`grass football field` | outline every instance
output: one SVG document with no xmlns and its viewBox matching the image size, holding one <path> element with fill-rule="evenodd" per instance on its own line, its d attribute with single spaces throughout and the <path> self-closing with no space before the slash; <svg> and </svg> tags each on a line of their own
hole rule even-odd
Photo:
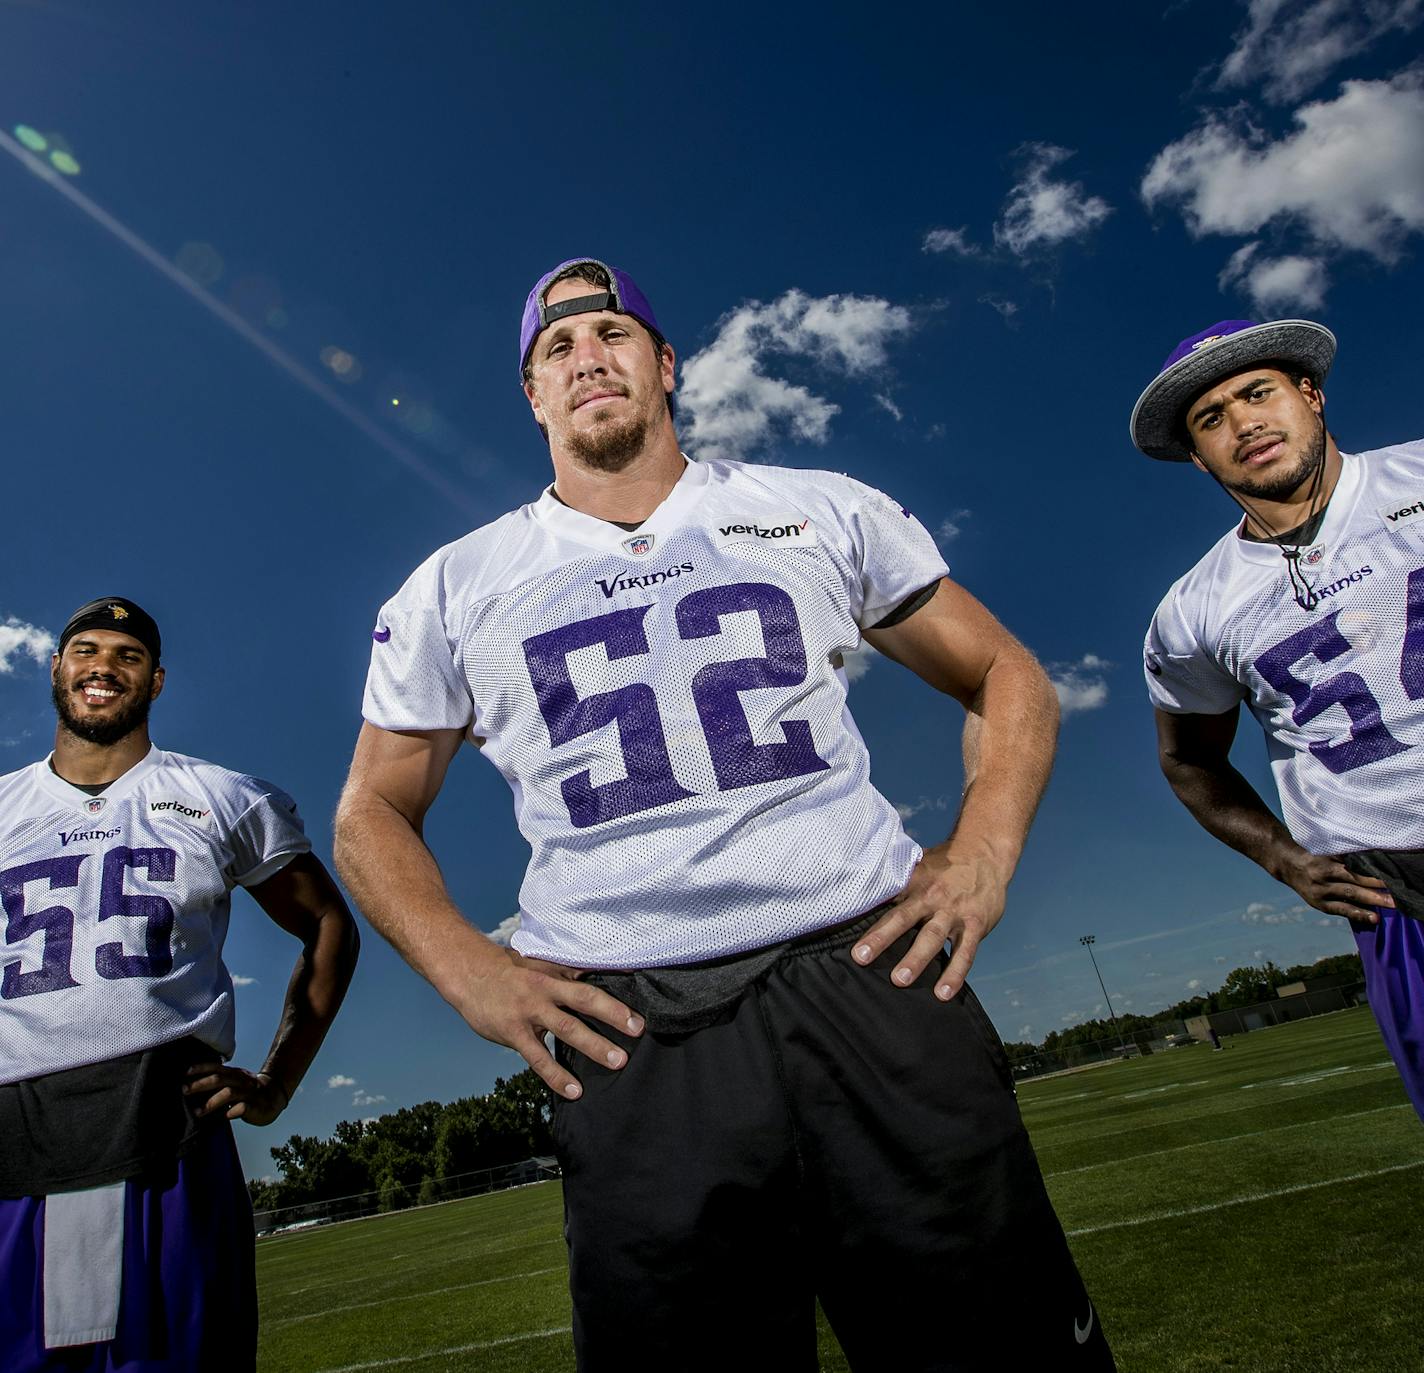
<svg viewBox="0 0 1424 1373">
<path fill-rule="evenodd" d="M 1124 1373 L 1344 1373 L 1415 1373 L 1424 1368 L 1424 1128 L 1409 1107 L 1368 1011 L 1362 1008 L 1237 1036 L 1222 1053 L 1197 1045 L 1020 1086 L 1020 1102 L 1053 1198 Z M 262 1373 L 347 1373 L 370 1369 L 541 1372 L 573 1368 L 559 1186 L 546 1183 L 499 1194 L 259 1241 Z M 848 1367 L 823 1321 L 820 1364 L 825 1371 Z"/>
</svg>

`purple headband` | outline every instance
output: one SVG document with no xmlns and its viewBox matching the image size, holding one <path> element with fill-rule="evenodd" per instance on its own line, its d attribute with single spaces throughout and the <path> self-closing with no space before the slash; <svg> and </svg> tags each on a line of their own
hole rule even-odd
<svg viewBox="0 0 1424 1373">
<path fill-rule="evenodd" d="M 653 332 L 662 335 L 650 303 L 629 275 L 596 259 L 584 257 L 563 262 L 542 276 L 528 295 L 523 312 L 520 335 L 520 380 L 537 336 L 552 322 L 569 315 L 607 309 L 632 316 Z M 543 295 L 552 279 L 567 268 L 583 264 L 602 268 L 612 283 L 612 291 L 596 291 L 549 307 L 544 304 Z"/>
<path fill-rule="evenodd" d="M 1165 461 L 1187 461 L 1190 455 L 1184 450 L 1176 427 L 1183 409 L 1211 385 L 1242 370 L 1271 361 L 1291 362 L 1320 383 L 1331 366 L 1336 348 L 1335 336 L 1321 324 L 1303 320 L 1283 320 L 1261 324 L 1245 320 L 1226 320 L 1184 339 L 1167 358 L 1159 373 L 1138 398 L 1129 423 L 1132 442 L 1148 456 Z"/>
</svg>

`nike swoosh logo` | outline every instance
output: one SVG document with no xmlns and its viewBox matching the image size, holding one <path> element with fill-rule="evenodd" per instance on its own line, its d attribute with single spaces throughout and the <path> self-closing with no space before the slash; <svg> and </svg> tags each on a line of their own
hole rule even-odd
<svg viewBox="0 0 1424 1373">
<path fill-rule="evenodd" d="M 387 628 L 377 628 L 372 631 L 372 638 L 375 642 L 384 643 L 390 639 L 391 635 L 391 631 Z"/>
<path fill-rule="evenodd" d="M 1094 1311 L 1090 1303 L 1086 1326 L 1080 1327 L 1075 1316 L 1074 1320 L 1074 1333 L 1077 1344 L 1082 1345 L 1086 1343 L 1090 1336 L 1094 1325 Z"/>
</svg>

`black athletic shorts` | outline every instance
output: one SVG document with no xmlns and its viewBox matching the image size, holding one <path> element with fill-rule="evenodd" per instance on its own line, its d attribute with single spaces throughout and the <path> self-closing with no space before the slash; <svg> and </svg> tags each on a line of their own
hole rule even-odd
<svg viewBox="0 0 1424 1373">
<path fill-rule="evenodd" d="M 817 1297 L 854 1369 L 868 1371 L 1113 1370 L 1113 1359 L 1049 1201 L 1019 1114 L 1003 1045 L 970 990 L 943 1004 L 932 993 L 944 957 L 907 990 L 890 984 L 889 973 L 912 939 L 907 933 L 870 968 L 852 962 L 849 943 L 792 948 L 713 1024 L 682 1036 L 650 1033 L 637 1040 L 595 1027 L 629 1051 L 629 1064 L 615 1072 L 559 1044 L 558 1057 L 583 1083 L 583 1097 L 556 1103 L 553 1129 L 562 1169 L 579 1369 L 815 1370 Z"/>
</svg>

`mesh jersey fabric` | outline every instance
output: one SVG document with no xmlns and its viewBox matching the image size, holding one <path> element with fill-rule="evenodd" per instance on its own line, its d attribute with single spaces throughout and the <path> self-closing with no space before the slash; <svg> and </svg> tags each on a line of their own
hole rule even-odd
<svg viewBox="0 0 1424 1373">
<path fill-rule="evenodd" d="M 1342 472 L 1314 542 L 1300 550 L 1299 567 L 1320 603 L 1310 610 L 1296 601 L 1280 547 L 1246 541 L 1233 529 L 1167 593 L 1153 619 L 1145 643 L 1145 677 L 1153 705 L 1172 713 L 1220 714 L 1244 701 L 1263 728 L 1287 826 L 1295 840 L 1313 854 L 1372 848 L 1424 848 L 1424 807 L 1419 804 L 1424 737 L 1424 440 L 1342 457 Z"/>
<path fill-rule="evenodd" d="M 511 784 L 518 823 L 533 852 L 520 895 L 519 952 L 591 968 L 670 967 L 760 948 L 845 920 L 897 894 L 920 856 L 894 809 L 869 783 L 869 757 L 847 707 L 843 655 L 860 644 L 860 626 L 873 624 L 948 570 L 924 527 L 889 497 L 839 474 L 714 461 L 689 463 L 674 490 L 634 535 L 562 504 L 550 493 L 434 553 L 380 612 L 362 713 L 371 724 L 391 730 L 464 728 Z"/>
<path fill-rule="evenodd" d="M 192 1034 L 226 1059 L 234 1050 L 233 983 L 221 959 L 234 885 L 255 886 L 310 847 L 292 799 L 266 782 L 156 747 L 96 799 L 58 777 L 45 760 L 0 778 L 0 896 L 6 924 L 0 981 L 0 1084 L 103 1061 Z"/>
</svg>

